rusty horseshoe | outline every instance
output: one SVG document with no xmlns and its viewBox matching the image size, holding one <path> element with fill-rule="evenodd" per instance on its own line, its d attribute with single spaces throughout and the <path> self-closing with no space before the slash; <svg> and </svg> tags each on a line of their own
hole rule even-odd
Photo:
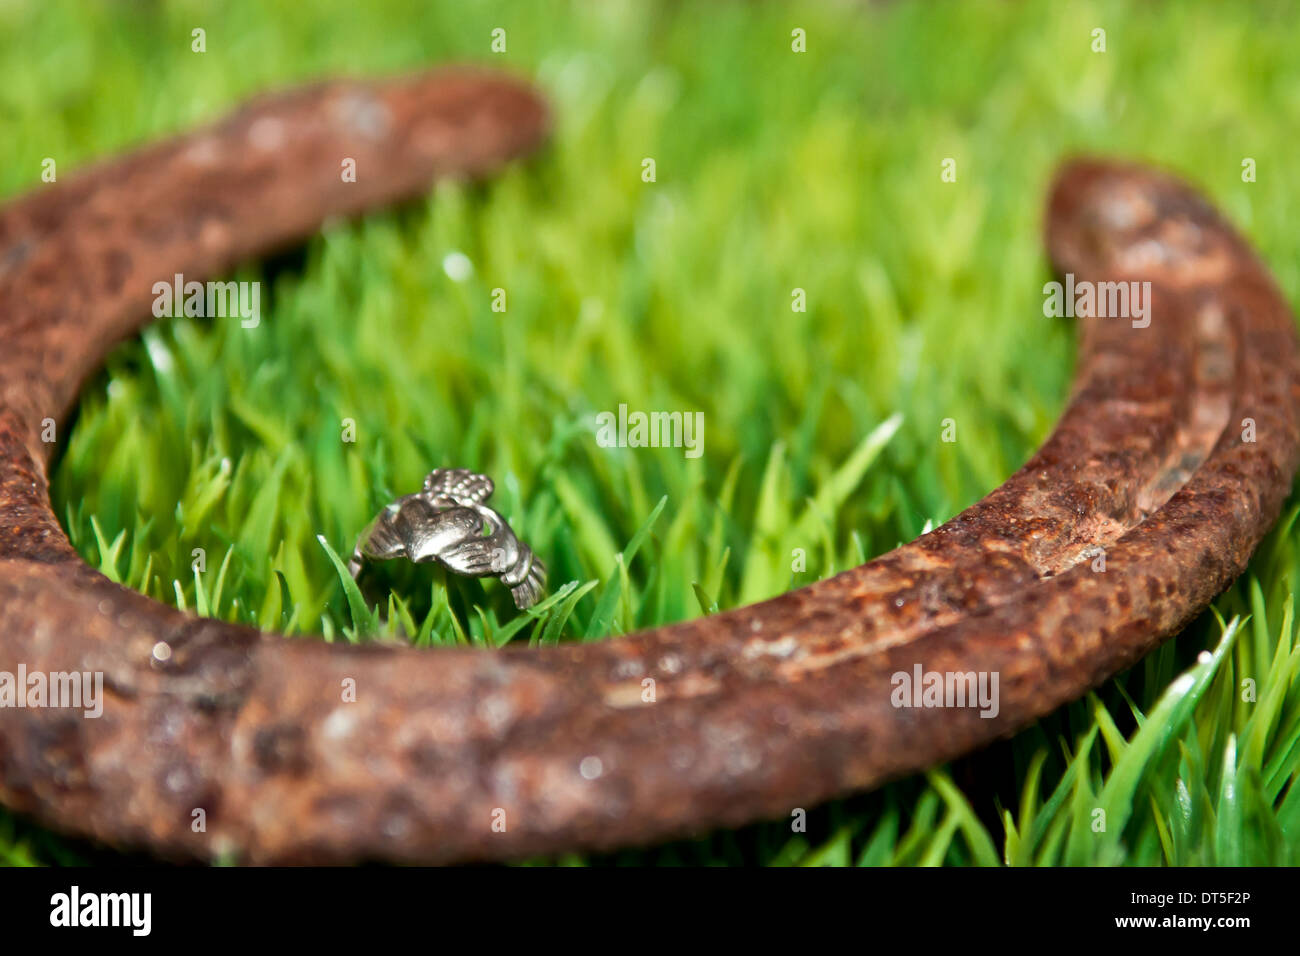
<svg viewBox="0 0 1300 956">
<path fill-rule="evenodd" d="M 1300 460 L 1300 372 L 1292 314 L 1264 266 L 1206 202 L 1171 177 L 1139 167 L 1078 160 L 1060 170 L 1047 210 L 1047 245 L 1057 269 L 1079 281 L 1150 281 L 1150 325 L 1085 317 L 1073 396 L 1054 432 L 1032 459 L 990 495 L 934 531 L 853 570 L 759 604 L 602 643 L 490 652 L 328 645 L 187 615 L 110 582 L 78 558 L 51 510 L 42 422 L 63 419 L 108 349 L 147 320 L 152 283 L 177 272 L 204 279 L 308 236 L 326 220 L 422 194 L 438 176 L 484 176 L 545 138 L 548 110 L 526 85 L 485 72 L 446 70 L 399 80 L 328 83 L 261 99 L 220 123 L 111 161 L 10 203 L 0 217 L 0 670 L 103 672 L 106 698 L 97 720 L 54 708 L 0 711 L 0 802 L 53 828 L 168 857 L 265 863 L 492 860 L 581 848 L 608 849 L 779 816 L 950 759 L 1010 733 L 1091 689 L 1178 631 L 1240 572 L 1283 503 Z M 894 707 L 890 675 L 925 670 L 1000 674 L 999 711 Z M 339 181 L 340 155 L 370 171 L 353 184 Z M 343 678 L 357 681 L 357 702 L 338 702 Z M 206 832 L 191 829 L 193 809 L 206 809 Z M 643 679 L 656 680 L 654 703 L 641 697 Z"/>
</svg>

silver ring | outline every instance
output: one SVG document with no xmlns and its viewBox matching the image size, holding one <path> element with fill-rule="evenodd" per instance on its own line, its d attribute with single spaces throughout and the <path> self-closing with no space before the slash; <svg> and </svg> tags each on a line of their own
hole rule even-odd
<svg viewBox="0 0 1300 956">
<path fill-rule="evenodd" d="M 404 557 L 416 563 L 436 562 L 457 574 L 479 577 L 497 576 L 509 588 L 517 608 L 524 609 L 534 604 L 545 590 L 546 566 L 521 542 L 501 515 L 484 503 L 494 491 L 494 484 L 489 477 L 464 469 L 435 469 L 425 478 L 423 490 L 403 497 L 383 509 L 359 536 L 349 568 L 354 578 L 358 577 L 364 559 L 387 560 Z"/>
</svg>

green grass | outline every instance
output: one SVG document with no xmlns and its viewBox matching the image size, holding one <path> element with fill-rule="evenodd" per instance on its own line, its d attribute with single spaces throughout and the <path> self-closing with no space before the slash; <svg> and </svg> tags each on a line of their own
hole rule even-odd
<svg viewBox="0 0 1300 956">
<path fill-rule="evenodd" d="M 63 176 L 93 158 L 213 116 L 253 91 L 324 73 L 393 71 L 450 59 L 489 62 L 533 77 L 552 99 L 559 126 L 544 154 L 481 186 L 442 186 L 418 205 L 330 228 L 293 257 L 245 266 L 239 277 L 264 281 L 261 327 L 187 318 L 155 326 L 117 350 L 85 392 L 54 475 L 55 503 L 77 548 L 107 575 L 158 599 L 214 616 L 342 642 L 403 632 L 422 645 L 588 640 L 723 609 L 807 583 L 885 551 L 949 517 L 999 484 L 1043 440 L 1064 403 L 1073 351 L 1072 326 L 1042 317 L 1042 284 L 1049 279 L 1039 236 L 1045 185 L 1059 158 L 1078 150 L 1154 159 L 1197 181 L 1256 242 L 1293 303 L 1300 297 L 1300 231 L 1294 225 L 1294 126 L 1300 107 L 1300 37 L 1280 8 L 1218 4 L 679 4 L 371 3 L 83 4 L 0 2 L 0 123 L 7 135 L 0 194 L 32 188 L 48 155 Z M 1243 578 L 1203 618 L 1128 673 L 1007 742 L 945 768 L 809 812 L 807 833 L 777 822 L 598 861 L 704 864 L 1163 864 L 1300 863 L 1300 661 L 1292 595 L 1299 567 L 1293 502 Z M 550 566 L 553 599 L 530 615 L 516 615 L 498 586 L 443 580 L 427 568 L 382 566 L 368 576 L 364 611 L 318 538 L 343 555 L 372 513 L 439 464 L 475 467 L 497 478 L 496 504 Z M 705 454 L 597 447 L 591 418 L 624 402 L 634 409 L 703 411 Z M 18 864 L 115 860 L 0 812 L 0 860 Z M 473 261 L 473 275 L 453 281 L 443 263 L 455 251 Z M 505 27 L 509 52 L 490 55 L 489 32 Z M 190 52 L 190 30 L 207 29 L 207 53 Z M 808 53 L 791 53 L 792 28 L 807 30 Z M 1242 157 L 1257 160 L 1258 182 L 1241 182 Z M 1091 52 L 1092 28 L 1107 29 L 1107 53 Z M 806 550 L 807 572 L 790 573 L 792 548 Z M 957 160 L 957 183 L 939 181 L 944 158 Z M 940 442 L 942 419 L 957 421 L 957 443 Z M 643 158 L 656 159 L 657 182 L 641 182 Z M 792 289 L 806 290 L 807 312 L 791 311 Z M 507 289 L 507 312 L 490 310 L 496 287 Z M 206 571 L 192 572 L 192 549 L 205 549 Z M 344 418 L 356 422 L 356 442 L 341 441 Z"/>
</svg>

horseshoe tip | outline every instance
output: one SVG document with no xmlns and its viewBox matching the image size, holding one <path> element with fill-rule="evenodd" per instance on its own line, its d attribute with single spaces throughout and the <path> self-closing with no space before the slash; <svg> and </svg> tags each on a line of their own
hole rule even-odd
<svg viewBox="0 0 1300 956">
<path fill-rule="evenodd" d="M 1226 227 L 1198 191 L 1177 175 L 1143 163 L 1085 156 L 1067 158 L 1058 166 L 1049 189 L 1044 228 L 1049 256 L 1057 273 L 1108 272 L 1114 267 L 1116 253 L 1143 236 L 1145 228 L 1159 219 L 1174 216 L 1189 219 L 1204 227 Z"/>
</svg>

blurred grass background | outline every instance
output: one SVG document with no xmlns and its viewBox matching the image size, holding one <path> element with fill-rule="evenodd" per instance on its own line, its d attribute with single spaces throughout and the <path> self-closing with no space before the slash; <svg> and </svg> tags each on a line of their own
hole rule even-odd
<svg viewBox="0 0 1300 956">
<path fill-rule="evenodd" d="M 1292 152 L 1300 95 L 1292 4 L 730 3 L 130 2 L 0 1 L 0 195 L 37 187 L 43 158 L 55 157 L 61 180 L 88 161 L 217 116 L 250 93 L 322 75 L 388 73 L 453 60 L 495 65 L 533 79 L 552 100 L 558 126 L 544 154 L 483 185 L 440 186 L 424 203 L 331 227 L 296 254 L 244 267 L 237 277 L 263 281 L 261 326 L 200 319 L 169 320 L 119 348 L 86 391 L 54 474 L 56 505 L 77 548 L 107 575 L 156 598 L 215 616 L 337 641 L 407 636 L 422 644 L 582 641 L 735 606 L 842 570 L 940 523 L 996 486 L 1042 442 L 1065 401 L 1074 347 L 1070 324 L 1043 318 L 1041 220 L 1046 182 L 1063 155 L 1089 151 L 1152 160 L 1198 182 L 1257 245 L 1293 303 L 1300 291 Z M 1300 653 L 1294 649 L 1294 503 L 1251 567 L 1205 618 L 1121 678 L 1007 742 L 936 772 L 810 812 L 806 833 L 780 822 L 581 863 L 1300 863 Z M 380 566 L 367 574 L 364 609 L 332 564 L 376 510 L 441 464 L 474 467 L 497 478 L 495 503 L 550 565 L 552 599 L 529 615 L 516 615 L 498 586 L 442 579 L 427 567 Z M 704 412 L 705 454 L 597 447 L 592 416 L 618 408 Z M 57 837 L 0 810 L 0 860 L 16 864 L 121 861 L 114 853 Z M 807 571 L 791 573 L 791 549 L 807 551 Z M 489 52 L 496 27 L 506 29 L 506 53 Z M 957 422 L 957 442 L 939 441 L 945 418 Z M 191 51 L 192 29 L 206 30 L 206 53 Z M 806 30 L 807 53 L 791 51 L 793 29 Z M 1258 181 L 1241 181 L 1244 157 L 1256 160 Z M 507 289 L 507 311 L 490 310 L 496 287 Z M 956 160 L 956 183 L 940 181 L 944 159 Z M 807 312 L 791 311 L 794 288 L 806 290 Z M 341 441 L 343 419 L 356 421 L 356 443 Z M 1241 679 L 1256 681 L 1256 701 L 1241 700 Z M 641 181 L 644 158 L 656 160 L 656 182 Z M 1106 30 L 1106 52 L 1094 52 L 1094 28 Z"/>
</svg>

